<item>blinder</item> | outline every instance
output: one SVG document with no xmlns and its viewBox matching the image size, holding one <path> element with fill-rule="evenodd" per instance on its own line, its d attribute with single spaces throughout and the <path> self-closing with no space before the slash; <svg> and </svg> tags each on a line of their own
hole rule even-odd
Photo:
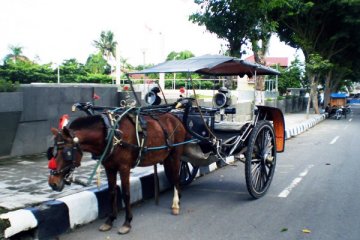
<svg viewBox="0 0 360 240">
<path fill-rule="evenodd" d="M 73 147 L 64 147 L 62 152 L 62 156 L 65 161 L 74 161 L 74 159 L 75 151 L 79 149 L 75 146 Z"/>
<path fill-rule="evenodd" d="M 50 174 L 53 175 L 58 175 L 64 173 L 69 174 L 73 171 L 76 166 L 76 161 L 75 156 L 77 151 L 81 155 L 83 154 L 82 151 L 79 146 L 78 139 L 77 137 L 73 138 L 73 141 L 72 146 L 67 146 L 65 145 L 65 141 L 60 132 L 59 135 L 60 139 L 54 139 L 54 145 L 53 147 L 49 147 L 47 151 L 47 157 L 49 161 L 55 161 L 56 158 L 59 152 L 59 150 L 62 150 L 61 156 L 65 162 L 69 162 L 72 164 L 67 164 L 65 167 L 60 170 L 52 169 L 50 170 Z"/>
</svg>

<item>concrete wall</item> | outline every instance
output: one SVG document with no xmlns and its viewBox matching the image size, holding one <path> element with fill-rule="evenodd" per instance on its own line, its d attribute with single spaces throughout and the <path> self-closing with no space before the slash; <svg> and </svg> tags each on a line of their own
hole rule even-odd
<svg viewBox="0 0 360 240">
<path fill-rule="evenodd" d="M 71 106 L 77 102 L 95 102 L 96 105 L 109 106 L 118 106 L 117 91 L 117 87 L 108 85 L 82 84 L 77 85 L 63 84 L 31 84 L 27 85 L 22 85 L 19 90 L 23 97 L 22 104 L 23 106 L 15 137 L 11 145 L 11 151 L 7 153 L 1 153 L 0 156 L 8 155 L 13 156 L 33 154 L 44 152 L 51 143 L 51 138 L 50 127 L 58 127 L 59 118 L 64 114 L 69 114 L 71 119 L 73 119 L 83 114 L 82 112 L 71 113 Z M 93 100 L 94 93 L 101 98 L 97 100 Z M 1 145 L 4 144 L 4 140 L 0 139 Z"/>
<path fill-rule="evenodd" d="M 290 98 L 279 100 L 274 99 L 271 101 L 265 101 L 265 103 L 264 105 L 268 106 L 275 107 L 279 108 L 284 114 L 287 113 L 291 113 L 302 112 L 306 110 L 306 109 L 308 98 L 304 97 L 293 97 L 295 98 Z"/>
<path fill-rule="evenodd" d="M 23 94 L 20 92 L 7 92 L 5 93 L 1 92 L 0 95 L 0 156 L 10 155 L 18 127 L 19 122 L 23 108 Z"/>
</svg>

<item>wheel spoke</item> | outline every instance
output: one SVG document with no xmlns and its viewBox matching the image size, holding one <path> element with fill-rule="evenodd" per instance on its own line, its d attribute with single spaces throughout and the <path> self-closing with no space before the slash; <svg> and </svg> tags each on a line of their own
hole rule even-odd
<svg viewBox="0 0 360 240">
<path fill-rule="evenodd" d="M 260 168 L 261 166 L 260 164 L 256 164 L 252 169 L 252 183 L 255 188 L 257 188 L 258 182 L 259 182 L 260 170 L 261 172 Z"/>
<path fill-rule="evenodd" d="M 262 164 L 262 176 L 264 181 L 264 185 L 266 185 L 267 180 L 269 176 L 269 171 L 267 171 L 266 164 Z"/>
<path fill-rule="evenodd" d="M 257 170 L 260 166 L 260 161 L 256 162 L 252 162 L 255 164 L 252 164 L 252 170 L 251 171 L 252 173 Z M 256 160 L 255 158 L 254 160 Z"/>
<path fill-rule="evenodd" d="M 273 147 L 272 140 L 273 142 L 269 129 L 262 129 L 259 133 L 255 142 L 254 151 L 254 155 L 258 158 L 253 160 L 252 158 L 251 163 L 257 165 L 252 168 L 253 179 L 252 181 L 253 183 L 254 189 L 260 192 L 266 187 L 271 171 L 272 164 L 267 164 L 266 159 L 258 159 L 259 158 L 264 158 L 272 155 L 272 151 Z"/>
<path fill-rule="evenodd" d="M 266 138 L 266 130 L 264 129 L 262 129 L 260 138 L 261 144 L 261 149 L 259 150 L 264 150 L 266 145 L 265 146 Z"/>
</svg>

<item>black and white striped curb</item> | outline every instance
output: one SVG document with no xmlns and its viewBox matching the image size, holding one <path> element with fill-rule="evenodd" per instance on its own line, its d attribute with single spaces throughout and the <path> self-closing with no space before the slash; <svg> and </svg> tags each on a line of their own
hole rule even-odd
<svg viewBox="0 0 360 240">
<path fill-rule="evenodd" d="M 303 122 L 293 127 L 286 129 L 285 130 L 285 139 L 290 139 L 290 138 L 300 134 L 312 127 L 314 126 L 325 119 L 326 119 L 326 114 L 322 114 L 317 116 L 311 118 L 311 119 L 306 120 Z"/>
<path fill-rule="evenodd" d="M 74 227 L 88 223 L 98 218 L 105 217 L 110 210 L 110 201 L 108 195 L 107 183 L 98 188 L 97 187 L 53 200 L 47 201 L 36 207 L 31 207 L 13 211 L 0 215 L 0 220 L 7 221 L 11 224 L 3 231 L 3 237 L 8 238 L 22 232 L 31 230 L 31 236 L 36 236 L 35 239 L 47 239 L 61 234 Z M 147 199 L 153 197 L 154 193 L 154 179 L 152 171 L 148 170 L 131 176 L 130 180 L 131 192 L 131 203 L 137 202 L 143 199 Z M 162 167 L 158 172 L 160 189 L 161 191 L 170 188 Z M 122 208 L 120 197 L 117 205 Z M 117 191 L 120 192 L 119 186 Z"/>
</svg>

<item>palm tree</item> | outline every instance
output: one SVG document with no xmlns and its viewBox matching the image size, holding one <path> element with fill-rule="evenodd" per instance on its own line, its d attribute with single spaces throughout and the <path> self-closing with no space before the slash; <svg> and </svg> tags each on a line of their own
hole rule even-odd
<svg viewBox="0 0 360 240">
<path fill-rule="evenodd" d="M 15 65 L 18 60 L 26 61 L 29 61 L 29 59 L 25 56 L 22 55 L 23 51 L 23 47 L 19 46 L 20 45 L 14 46 L 15 45 L 10 45 L 9 48 L 11 52 L 11 53 L 5 56 L 4 61 L 4 62 L 8 62 L 10 60 L 14 61 Z"/>
<path fill-rule="evenodd" d="M 114 36 L 113 32 L 109 31 L 105 32 L 106 31 L 102 31 L 100 35 L 100 37 L 99 41 L 95 40 L 93 42 L 95 47 L 98 48 L 101 53 L 106 59 L 109 62 L 112 57 L 115 58 L 116 54 L 116 49 L 117 43 L 118 42 L 114 41 Z"/>
</svg>

